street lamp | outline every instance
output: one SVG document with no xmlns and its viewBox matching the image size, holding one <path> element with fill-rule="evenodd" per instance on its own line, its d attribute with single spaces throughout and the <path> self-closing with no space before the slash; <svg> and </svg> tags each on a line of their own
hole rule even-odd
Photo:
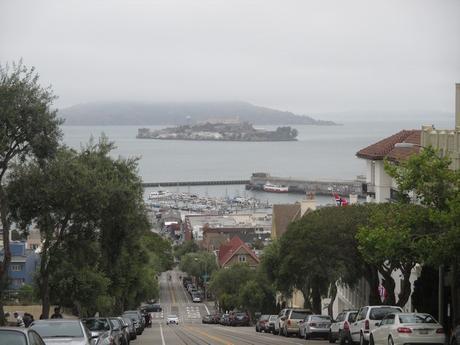
<svg viewBox="0 0 460 345">
<path fill-rule="evenodd" d="M 445 324 L 444 323 L 444 269 L 444 265 L 439 265 L 438 270 L 438 320 L 441 325 Z M 397 143 L 393 146 L 396 148 L 411 148 L 415 147 L 422 148 L 426 148 L 426 147 L 419 144 L 404 142 L 399 142 L 401 143 Z"/>
</svg>

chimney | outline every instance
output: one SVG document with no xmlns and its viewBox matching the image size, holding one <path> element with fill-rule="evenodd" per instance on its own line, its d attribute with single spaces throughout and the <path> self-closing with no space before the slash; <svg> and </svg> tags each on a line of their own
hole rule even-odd
<svg viewBox="0 0 460 345">
<path fill-rule="evenodd" d="M 300 202 L 301 210 L 301 216 L 303 216 L 308 210 L 312 210 L 312 211 L 316 210 L 316 204 L 315 195 L 312 193 L 308 193 L 306 199 L 305 199 Z"/>
<path fill-rule="evenodd" d="M 455 108 L 455 122 L 456 128 L 459 128 L 460 126 L 460 83 L 456 83 L 456 89 Z"/>
</svg>

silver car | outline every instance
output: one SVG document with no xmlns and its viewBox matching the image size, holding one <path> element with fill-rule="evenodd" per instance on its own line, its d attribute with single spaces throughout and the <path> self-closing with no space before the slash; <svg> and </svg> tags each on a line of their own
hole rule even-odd
<svg viewBox="0 0 460 345">
<path fill-rule="evenodd" d="M 300 336 L 306 339 L 310 339 L 311 338 L 316 337 L 329 338 L 329 331 L 331 324 L 331 318 L 326 315 L 308 315 L 304 320 L 300 327 Z"/>
<path fill-rule="evenodd" d="M 55 345 L 64 343 L 67 345 L 95 345 L 97 341 L 98 336 L 92 337 L 90 332 L 83 324 L 81 320 L 59 319 L 51 319 L 49 320 L 39 320 L 35 321 L 31 324 L 30 328 L 38 333 L 44 341 L 46 345 Z"/>
<path fill-rule="evenodd" d="M 0 327 L 0 344 L 17 345 L 43 345 L 45 344 L 43 340 L 38 333 L 33 330 L 27 328 L 11 327 Z"/>
</svg>

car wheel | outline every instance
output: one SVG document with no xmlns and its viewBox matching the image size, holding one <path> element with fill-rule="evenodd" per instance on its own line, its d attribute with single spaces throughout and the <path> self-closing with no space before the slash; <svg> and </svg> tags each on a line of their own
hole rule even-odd
<svg viewBox="0 0 460 345">
<path fill-rule="evenodd" d="M 335 340 L 333 336 L 331 331 L 330 330 L 328 337 L 329 343 L 335 343 Z"/>
<path fill-rule="evenodd" d="M 288 337 L 287 329 L 285 328 L 283 328 L 283 335 L 284 337 Z"/>
<path fill-rule="evenodd" d="M 394 342 L 391 336 L 389 336 L 388 341 L 388 345 L 394 345 Z"/>
<path fill-rule="evenodd" d="M 361 332 L 360 336 L 360 340 L 359 344 L 362 345 L 368 345 L 368 343 L 364 338 L 364 336 Z"/>
</svg>

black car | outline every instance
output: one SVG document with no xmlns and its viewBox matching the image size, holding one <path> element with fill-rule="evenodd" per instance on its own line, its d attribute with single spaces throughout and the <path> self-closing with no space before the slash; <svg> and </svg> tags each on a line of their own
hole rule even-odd
<svg viewBox="0 0 460 345">
<path fill-rule="evenodd" d="M 162 310 L 162 308 L 160 304 L 156 304 L 157 303 L 153 304 L 148 304 L 141 307 L 141 311 L 148 312 L 161 312 Z"/>
<path fill-rule="evenodd" d="M 249 315 L 248 317 L 247 313 L 233 313 L 235 314 L 231 314 L 229 318 L 229 325 L 232 326 L 249 326 L 250 322 L 249 321 Z"/>
<path fill-rule="evenodd" d="M 129 317 L 132 321 L 134 324 L 136 331 L 137 336 L 138 335 L 139 335 L 143 334 L 145 321 L 140 312 L 136 310 L 132 310 L 134 311 L 125 311 L 122 316 L 123 317 Z"/>
</svg>

